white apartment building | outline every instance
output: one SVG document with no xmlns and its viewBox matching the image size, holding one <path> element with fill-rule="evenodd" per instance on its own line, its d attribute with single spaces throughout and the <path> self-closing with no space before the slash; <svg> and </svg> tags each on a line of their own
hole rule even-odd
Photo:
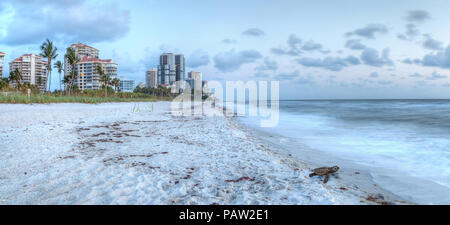
<svg viewBox="0 0 450 225">
<path fill-rule="evenodd" d="M 99 50 L 85 44 L 80 43 L 76 44 L 73 44 L 70 46 L 75 52 L 80 61 L 75 68 L 78 73 L 77 79 L 74 82 L 75 86 L 76 84 L 80 90 L 97 90 L 102 89 L 102 83 L 100 82 L 101 78 L 97 71 L 97 66 L 101 66 L 104 72 L 112 79 L 117 78 L 117 70 L 118 64 L 110 59 L 105 60 L 99 59 Z M 70 75 L 71 73 L 71 67 L 68 63 L 66 58 L 65 61 L 65 76 Z"/>
<path fill-rule="evenodd" d="M 147 71 L 146 74 L 146 83 L 147 87 L 151 87 L 156 88 L 158 85 L 158 70 L 157 68 L 153 68 L 153 69 Z"/>
<path fill-rule="evenodd" d="M 97 58 L 91 58 L 84 56 L 76 66 L 76 70 L 78 73 L 77 79 L 73 82 L 77 85 L 80 90 L 98 90 L 102 89 L 103 84 L 101 81 L 101 77 L 97 70 L 97 66 L 101 66 L 103 71 L 107 75 L 112 79 L 117 78 L 117 64 L 110 59 L 106 60 L 102 60 Z"/>
<path fill-rule="evenodd" d="M 4 77 L 3 76 L 3 72 L 4 58 L 6 54 L 2 52 L 0 52 L 0 78 Z"/>
<path fill-rule="evenodd" d="M 46 69 L 47 65 L 47 61 L 43 60 L 39 55 L 31 54 L 25 54 L 20 57 L 16 59 L 9 63 L 10 72 L 15 71 L 17 68 L 21 74 L 22 78 L 21 84 L 25 83 L 29 83 L 32 85 L 36 85 L 43 93 L 46 89 L 47 78 Z M 16 87 L 15 81 L 11 84 Z"/>
</svg>

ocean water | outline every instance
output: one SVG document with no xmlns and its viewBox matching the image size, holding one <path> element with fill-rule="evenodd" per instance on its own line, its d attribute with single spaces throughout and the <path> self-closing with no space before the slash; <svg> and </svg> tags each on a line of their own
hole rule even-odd
<svg viewBox="0 0 450 225">
<path fill-rule="evenodd" d="M 431 198 L 421 196 L 422 203 L 433 203 L 438 198 L 440 203 L 450 203 L 450 180 L 450 100 L 334 100 L 332 101 L 280 101 L 280 118 L 278 126 L 274 128 L 258 128 L 267 132 L 293 139 L 311 148 L 324 153 L 341 157 L 358 164 L 372 168 L 382 168 L 382 170 L 374 170 L 373 176 L 391 190 L 409 196 L 420 195 L 416 190 L 411 190 L 407 187 L 396 187 L 392 179 L 381 179 L 392 174 L 402 178 L 406 177 L 417 178 L 417 189 L 424 189 L 422 195 L 427 195 L 438 190 L 448 189 L 448 193 L 433 193 Z M 258 127 L 259 119 L 246 117 L 240 120 L 249 126 Z M 416 188 L 412 184 L 411 189 Z"/>
</svg>

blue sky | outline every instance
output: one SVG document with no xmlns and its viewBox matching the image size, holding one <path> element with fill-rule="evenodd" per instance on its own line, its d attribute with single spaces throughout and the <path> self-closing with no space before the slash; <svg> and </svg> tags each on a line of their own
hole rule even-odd
<svg viewBox="0 0 450 225">
<path fill-rule="evenodd" d="M 25 53 L 39 53 L 39 46 L 48 36 L 59 48 L 61 57 L 69 44 L 80 41 L 100 49 L 101 58 L 111 58 L 119 64 L 119 76 L 144 81 L 145 70 L 157 66 L 159 54 L 166 51 L 182 53 L 186 56 L 188 68 L 203 72 L 206 80 L 280 80 L 281 99 L 357 98 L 450 98 L 450 92 L 450 5 L 447 0 L 421 1 L 408 0 L 386 1 L 329 0 L 307 1 L 292 0 L 262 1 L 252 0 L 240 1 L 192 0 L 141 1 L 135 0 L 121 1 L 27 0 L 1 0 L 0 10 L 0 51 L 6 53 L 6 63 Z M 57 87 L 57 79 L 54 75 L 53 88 Z"/>
</svg>

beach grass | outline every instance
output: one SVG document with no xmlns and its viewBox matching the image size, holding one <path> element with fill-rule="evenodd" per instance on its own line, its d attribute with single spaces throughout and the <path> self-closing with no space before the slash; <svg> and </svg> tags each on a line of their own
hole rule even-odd
<svg viewBox="0 0 450 225">
<path fill-rule="evenodd" d="M 44 95 L 33 95 L 29 96 L 20 94 L 11 94 L 9 95 L 0 95 L 0 103 L 7 104 L 31 104 L 35 103 L 40 104 L 63 103 L 78 103 L 95 104 L 115 102 L 148 102 L 165 101 L 169 101 L 172 99 L 168 97 L 150 96 L 152 95 L 145 96 L 141 95 L 127 98 L 114 96 L 109 97 L 87 96 L 66 96 Z"/>
</svg>

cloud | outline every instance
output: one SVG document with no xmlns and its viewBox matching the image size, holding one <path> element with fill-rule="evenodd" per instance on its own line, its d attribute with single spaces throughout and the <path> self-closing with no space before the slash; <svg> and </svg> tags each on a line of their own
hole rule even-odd
<svg viewBox="0 0 450 225">
<path fill-rule="evenodd" d="M 363 44 L 362 44 L 360 39 L 351 39 L 346 42 L 345 47 L 353 50 L 362 50 L 366 48 L 368 48 Z"/>
<path fill-rule="evenodd" d="M 430 14 L 428 12 L 421 10 L 412 10 L 414 11 L 409 11 L 405 19 L 409 22 L 406 26 L 406 32 L 403 34 L 399 34 L 397 37 L 402 40 L 408 40 L 408 41 L 412 40 L 417 36 L 420 34 L 420 30 L 417 27 L 417 25 L 422 23 L 431 18 Z"/>
<path fill-rule="evenodd" d="M 278 69 L 278 65 L 276 61 L 273 61 L 271 60 L 267 57 L 265 57 L 264 60 L 264 62 L 259 66 L 255 68 L 258 71 L 274 71 Z"/>
<path fill-rule="evenodd" d="M 309 51 L 322 50 L 323 47 L 322 44 L 316 43 L 312 41 L 309 41 L 305 43 L 301 48 L 301 49 L 305 51 Z"/>
<path fill-rule="evenodd" d="M 435 71 L 436 72 L 431 73 L 433 74 L 425 79 L 429 80 L 433 80 L 444 79 L 448 77 L 445 75 L 440 74 Z"/>
<path fill-rule="evenodd" d="M 238 42 L 236 40 L 232 39 L 226 39 L 222 40 L 222 43 L 229 44 L 235 44 Z"/>
<path fill-rule="evenodd" d="M 128 33 L 130 21 L 130 12 L 119 8 L 117 4 L 96 4 L 88 2 L 84 0 L 69 0 L 55 1 L 37 0 L 33 1 L 29 0 L 23 1 L 2 0 L 0 4 L 9 6 L 13 9 L 12 17 L 6 21 L 2 21 L 6 30 L 6 34 L 0 37 L 0 42 L 10 45 L 23 45 L 40 43 L 47 38 L 58 41 L 59 40 L 69 42 L 79 41 L 90 43 L 106 41 L 113 41 L 123 37 Z"/>
<path fill-rule="evenodd" d="M 314 83 L 314 77 L 313 77 L 310 75 L 306 76 L 301 76 L 299 77 L 295 80 L 294 81 L 295 84 L 303 85 L 310 84 Z"/>
<path fill-rule="evenodd" d="M 436 53 L 431 53 L 424 56 L 422 60 L 418 59 L 414 61 L 418 64 L 421 64 L 425 66 L 433 67 L 437 67 L 446 69 L 450 68 L 450 44 L 447 48 Z"/>
<path fill-rule="evenodd" d="M 415 78 L 419 78 L 424 77 L 422 75 L 416 72 L 416 73 L 409 75 L 409 77 Z"/>
<path fill-rule="evenodd" d="M 299 76 L 300 75 L 298 70 L 295 71 L 290 73 L 281 73 L 276 76 L 275 75 L 275 79 L 280 80 L 291 80 Z"/>
<path fill-rule="evenodd" d="M 351 32 L 346 33 L 346 36 L 354 36 L 354 35 L 370 39 L 375 39 L 376 34 L 384 34 L 388 32 L 388 28 L 384 25 L 380 24 L 370 24 L 365 27 L 357 29 Z"/>
<path fill-rule="evenodd" d="M 143 80 L 143 78 L 141 74 L 145 73 L 145 68 L 144 64 L 137 60 L 133 60 L 131 56 L 133 55 L 126 51 L 122 51 L 119 49 L 115 48 L 112 52 L 112 59 L 119 65 L 118 68 L 118 73 L 120 77 L 124 77 L 138 81 L 139 80 Z"/>
<path fill-rule="evenodd" d="M 412 59 L 408 58 L 401 61 L 402 62 L 406 64 L 421 64 L 421 60 L 419 59 Z"/>
<path fill-rule="evenodd" d="M 323 50 L 323 45 L 319 43 L 317 43 L 311 40 L 304 43 L 303 43 L 301 39 L 296 36 L 295 34 L 291 34 L 288 38 L 286 47 L 281 47 L 271 48 L 271 52 L 278 55 L 298 56 L 304 52 L 309 52 L 318 51 L 324 54 L 327 54 L 331 52 L 328 50 Z"/>
<path fill-rule="evenodd" d="M 421 23 L 431 18 L 430 14 L 426 11 L 422 10 L 412 10 L 414 11 L 409 11 L 407 16 L 406 19 L 407 21 L 415 23 Z"/>
<path fill-rule="evenodd" d="M 370 75 L 371 78 L 378 78 L 379 76 L 380 75 L 376 72 L 372 72 Z"/>
<path fill-rule="evenodd" d="M 383 85 L 389 85 L 393 83 L 393 81 L 389 80 L 382 80 L 378 81 L 378 84 Z"/>
<path fill-rule="evenodd" d="M 413 37 L 411 36 L 416 36 L 420 34 L 420 32 L 417 27 L 416 25 L 412 24 L 407 24 L 406 27 L 406 33 L 404 33 L 408 36 Z"/>
<path fill-rule="evenodd" d="M 266 33 L 262 30 L 257 28 L 250 28 L 246 30 L 242 33 L 243 35 L 252 36 L 258 37 L 266 35 L 264 34 Z"/>
<path fill-rule="evenodd" d="M 195 51 L 186 59 L 187 65 L 188 67 L 193 68 L 199 68 L 197 67 L 208 65 L 210 61 L 210 58 L 207 51 L 202 50 L 200 49 Z"/>
<path fill-rule="evenodd" d="M 348 56 L 347 58 L 335 57 L 327 57 L 323 59 L 317 59 L 305 57 L 297 60 L 298 63 L 306 67 L 313 67 L 322 68 L 333 71 L 339 71 L 346 67 L 353 65 L 359 65 L 361 61 L 357 58 L 353 56 Z"/>
<path fill-rule="evenodd" d="M 414 24 L 407 24 L 406 26 L 406 30 L 405 34 L 399 34 L 397 37 L 402 40 L 411 40 L 420 34 L 420 32 L 416 25 Z"/>
<path fill-rule="evenodd" d="M 429 34 L 425 34 L 424 36 L 425 40 L 423 43 L 423 47 L 430 50 L 442 50 L 443 48 L 443 43 L 439 41 L 432 38 Z"/>
<path fill-rule="evenodd" d="M 215 67 L 221 71 L 224 72 L 232 72 L 238 70 L 243 64 L 255 62 L 258 59 L 262 58 L 262 56 L 258 51 L 252 50 L 248 50 L 236 52 L 234 49 L 227 52 L 223 52 L 218 54 L 214 57 Z"/>
<path fill-rule="evenodd" d="M 398 34 L 397 37 L 399 39 L 404 40 L 408 40 L 408 37 L 406 35 L 402 34 Z"/>
<path fill-rule="evenodd" d="M 298 70 L 295 70 L 295 71 L 288 73 L 281 73 L 275 76 L 274 78 L 277 80 L 282 81 L 286 81 L 290 83 L 291 84 L 304 85 L 314 83 L 314 77 L 310 75 L 306 76 L 301 76 Z"/>
<path fill-rule="evenodd" d="M 266 78 L 270 77 L 269 74 L 262 72 L 258 72 L 254 74 L 253 77 L 256 78 Z"/>
<path fill-rule="evenodd" d="M 295 35 L 296 34 L 291 34 L 288 38 L 287 43 L 287 47 L 285 48 L 273 48 L 271 49 L 272 53 L 280 55 L 299 56 L 302 52 L 300 49 L 301 49 L 302 40 Z"/>
<path fill-rule="evenodd" d="M 361 60 L 362 60 L 364 64 L 376 67 L 381 67 L 387 65 L 393 65 L 393 61 L 389 58 L 389 54 L 390 52 L 388 48 L 384 49 L 381 55 L 381 57 L 377 50 L 371 48 L 367 48 L 362 52 L 361 56 Z"/>
</svg>

